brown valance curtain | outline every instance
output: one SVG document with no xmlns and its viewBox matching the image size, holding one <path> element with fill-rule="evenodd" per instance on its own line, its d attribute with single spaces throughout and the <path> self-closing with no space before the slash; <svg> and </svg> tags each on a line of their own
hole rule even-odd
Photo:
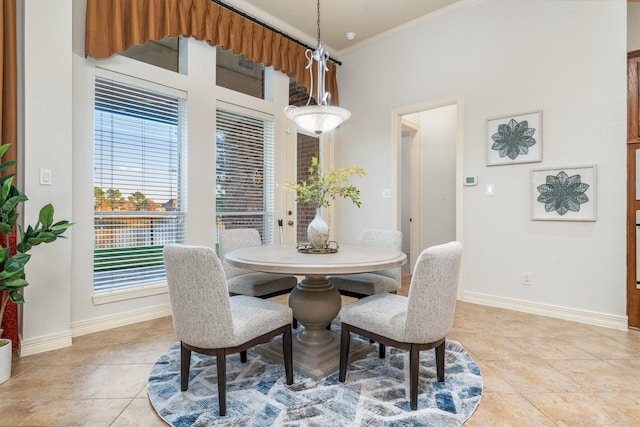
<svg viewBox="0 0 640 427">
<path fill-rule="evenodd" d="M 305 68 L 308 62 L 305 56 L 305 48 L 291 40 L 227 9 L 209 0 L 87 0 L 86 16 L 85 55 L 90 55 L 96 58 L 105 58 L 127 49 L 134 44 L 142 44 L 150 40 L 160 40 L 167 36 L 175 37 L 184 36 L 206 41 L 213 46 L 221 45 L 224 50 L 230 49 L 237 54 L 242 54 L 245 58 L 274 68 L 297 80 L 299 85 L 305 87 L 312 93 L 309 71 Z M 336 64 L 329 62 L 325 86 L 332 96 L 332 104 L 338 105 L 338 93 L 336 73 Z M 314 69 L 314 81 L 316 81 L 316 70 Z"/>
</svg>

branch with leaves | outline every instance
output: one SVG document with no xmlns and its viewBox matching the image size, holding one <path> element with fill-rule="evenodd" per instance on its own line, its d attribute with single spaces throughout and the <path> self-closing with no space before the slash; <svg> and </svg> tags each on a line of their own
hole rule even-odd
<svg viewBox="0 0 640 427">
<path fill-rule="evenodd" d="M 338 198 L 350 199 L 357 207 L 361 207 L 360 196 L 360 191 L 354 184 L 348 184 L 349 179 L 354 176 L 363 176 L 367 174 L 362 168 L 358 166 L 336 169 L 332 165 L 327 173 L 323 174 L 320 163 L 317 157 L 312 157 L 310 167 L 309 165 L 307 179 L 296 183 L 285 182 L 277 185 L 285 190 L 292 191 L 296 193 L 295 203 L 311 202 L 317 207 L 329 207 L 332 201 Z"/>
</svg>

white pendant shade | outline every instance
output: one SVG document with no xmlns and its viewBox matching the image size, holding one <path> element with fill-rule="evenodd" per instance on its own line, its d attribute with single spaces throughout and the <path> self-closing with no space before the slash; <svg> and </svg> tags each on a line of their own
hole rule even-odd
<svg viewBox="0 0 640 427">
<path fill-rule="evenodd" d="M 285 115 L 296 123 L 297 127 L 312 133 L 319 134 L 332 130 L 351 117 L 351 112 L 341 107 L 329 105 L 309 105 L 304 107 L 288 106 L 285 110 Z"/>
</svg>

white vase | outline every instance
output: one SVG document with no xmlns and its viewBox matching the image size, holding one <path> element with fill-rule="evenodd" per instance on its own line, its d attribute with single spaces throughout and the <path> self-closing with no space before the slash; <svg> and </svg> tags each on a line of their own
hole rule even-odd
<svg viewBox="0 0 640 427">
<path fill-rule="evenodd" d="M 7 381 L 11 376 L 12 350 L 12 340 L 2 338 L 0 341 L 0 383 Z"/>
<path fill-rule="evenodd" d="M 325 222 L 320 213 L 320 208 L 317 208 L 315 216 L 313 220 L 309 223 L 307 230 L 307 235 L 308 241 L 311 246 L 316 249 L 323 249 L 327 247 L 329 236 L 329 228 L 327 223 Z"/>
</svg>

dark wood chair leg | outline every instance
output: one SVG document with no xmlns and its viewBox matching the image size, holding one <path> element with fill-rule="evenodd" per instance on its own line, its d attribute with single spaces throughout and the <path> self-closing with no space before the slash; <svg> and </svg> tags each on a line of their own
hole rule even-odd
<svg viewBox="0 0 640 427">
<path fill-rule="evenodd" d="M 293 384 L 293 363 L 292 340 L 292 332 L 290 327 L 288 327 L 283 335 L 283 341 L 282 339 L 283 347 L 283 353 L 285 369 L 286 377 L 286 381 L 288 385 Z"/>
<path fill-rule="evenodd" d="M 181 343 L 181 391 L 185 391 L 188 389 L 190 368 L 191 350 L 185 348 L 182 342 Z"/>
<path fill-rule="evenodd" d="M 219 416 L 226 416 L 226 358 L 224 349 L 217 349 L 216 352 L 217 376 L 219 401 Z"/>
<path fill-rule="evenodd" d="M 410 406 L 412 410 L 416 410 L 417 408 L 418 383 L 419 371 L 419 357 L 420 351 L 412 345 L 410 351 Z"/>
<path fill-rule="evenodd" d="M 437 381 L 440 382 L 444 382 L 444 375 L 445 353 L 445 342 L 444 342 L 436 347 L 435 348 L 436 361 Z"/>
<path fill-rule="evenodd" d="M 245 350 L 240 352 L 240 357 L 241 363 L 246 363 L 247 359 L 247 351 Z"/>
<path fill-rule="evenodd" d="M 341 330 L 340 358 L 339 365 L 339 382 L 345 382 L 346 378 L 346 372 L 348 363 L 348 359 L 350 343 L 350 333 L 348 328 L 343 324 Z"/>
<path fill-rule="evenodd" d="M 386 347 L 384 344 L 380 343 L 378 344 L 379 348 L 379 358 L 384 360 L 386 352 Z"/>
</svg>

